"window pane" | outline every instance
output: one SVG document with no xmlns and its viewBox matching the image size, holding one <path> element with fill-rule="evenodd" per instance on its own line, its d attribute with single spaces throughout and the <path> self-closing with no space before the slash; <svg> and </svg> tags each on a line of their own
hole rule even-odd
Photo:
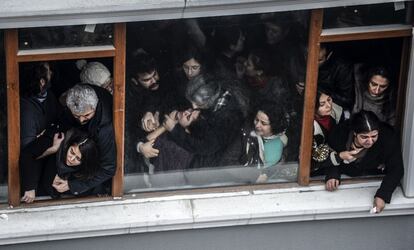
<svg viewBox="0 0 414 250">
<path fill-rule="evenodd" d="M 5 65 L 4 40 L 4 32 L 0 29 L 0 202 L 7 202 L 7 174 L 8 170 L 7 161 L 7 106 L 6 82 Z"/>
<path fill-rule="evenodd" d="M 303 101 L 302 93 L 305 79 L 307 38 L 309 13 L 305 11 L 290 12 L 222 17 L 187 19 L 131 23 L 127 25 L 127 64 L 125 152 L 126 192 L 242 184 L 296 181 Z M 151 141 L 152 132 L 162 130 L 162 134 Z"/>
<path fill-rule="evenodd" d="M 328 145 L 335 150 L 340 152 L 353 149 L 357 147 L 363 148 L 362 141 L 357 141 L 358 133 L 346 135 L 347 139 L 343 140 L 342 134 L 350 128 L 356 128 L 357 124 L 347 125 L 351 116 L 363 110 L 373 112 L 381 121 L 393 126 L 398 135 L 400 121 L 397 120 L 396 109 L 397 98 L 405 98 L 397 95 L 398 89 L 402 87 L 399 81 L 402 53 L 403 38 L 393 38 L 391 39 L 384 39 L 329 43 L 321 44 L 319 60 L 318 88 L 319 92 L 316 100 L 317 106 L 315 113 L 313 158 L 311 175 L 323 175 L 323 167 L 330 163 L 329 155 L 330 149 L 324 149 L 324 145 Z M 390 148 L 392 146 L 383 146 L 382 134 L 386 134 L 387 130 L 382 132 L 382 126 L 379 130 L 379 137 L 375 147 L 367 146 L 355 162 L 341 169 L 356 169 L 354 164 L 366 164 L 365 159 L 372 157 L 373 152 L 379 155 L 389 154 L 388 150 L 382 151 L 377 149 Z M 354 176 L 384 174 L 383 167 L 387 164 L 382 157 L 376 157 L 374 161 L 352 174 Z M 397 140 L 398 136 L 387 138 L 389 145 L 393 145 L 395 152 L 399 152 L 400 143 L 393 144 L 393 139 Z M 359 125 L 358 130 L 365 131 L 369 128 L 375 130 L 373 125 Z M 398 168 L 400 164 L 394 163 L 396 167 L 389 172 Z"/>
<path fill-rule="evenodd" d="M 108 45 L 113 45 L 113 24 L 98 24 L 96 25 L 82 25 L 74 26 L 52 27 L 31 28 L 23 29 L 19 29 L 19 49 L 40 49 L 49 48 L 70 47 L 85 46 Z"/>
<path fill-rule="evenodd" d="M 339 28 L 344 27 L 367 26 L 373 25 L 396 24 L 406 24 L 410 23 L 408 13 L 408 9 L 411 3 L 403 2 L 399 2 L 395 3 L 388 3 L 369 5 L 349 6 L 325 9 L 324 12 L 324 19 L 323 28 Z"/>
</svg>

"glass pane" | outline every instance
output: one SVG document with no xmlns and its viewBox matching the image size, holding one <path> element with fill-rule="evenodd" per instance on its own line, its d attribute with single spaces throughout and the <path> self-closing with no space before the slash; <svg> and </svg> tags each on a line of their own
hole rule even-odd
<svg viewBox="0 0 414 250">
<path fill-rule="evenodd" d="M 302 95 L 305 77 L 307 37 L 309 13 L 305 11 L 291 12 L 159 21 L 133 23 L 127 24 L 127 67 L 125 152 L 126 192 L 229 185 L 296 181 L 303 103 Z M 154 131 L 161 134 L 154 136 Z"/>
<path fill-rule="evenodd" d="M 19 49 L 23 50 L 26 49 L 39 49 L 50 48 L 69 47 L 86 46 L 109 45 L 113 44 L 113 24 L 98 24 L 96 25 L 80 25 L 74 26 L 52 27 L 31 28 L 23 29 L 19 29 Z"/>
<path fill-rule="evenodd" d="M 330 8 L 324 10 L 324 17 L 323 28 L 339 28 L 344 27 L 367 26 L 373 25 L 396 24 L 409 24 L 408 9 L 411 3 L 403 2 L 397 2 L 395 3 L 387 3 L 371 5 L 347 6 L 344 7 Z"/>
<path fill-rule="evenodd" d="M 353 164 L 362 164 L 364 157 L 370 155 L 374 152 L 383 155 L 388 153 L 378 150 L 381 146 L 371 147 L 360 143 L 353 134 L 347 135 L 345 140 L 342 136 L 343 132 L 352 127 L 359 130 L 355 134 L 361 130 L 376 127 L 372 125 L 354 125 L 360 123 L 354 123 L 350 126 L 346 125 L 351 117 L 363 110 L 373 112 L 381 122 L 393 126 L 398 135 L 401 121 L 396 120 L 396 108 L 397 98 L 405 98 L 396 94 L 400 86 L 399 77 L 400 73 L 403 38 L 394 38 L 392 39 L 384 39 L 329 43 L 322 44 L 319 57 L 318 92 L 316 103 L 314 129 L 314 148 L 312 154 L 313 158 L 311 176 L 324 175 L 323 167 L 329 166 L 331 149 L 325 146 L 328 145 L 335 150 L 342 152 L 345 148 L 349 150 L 359 145 L 360 149 L 365 150 Z M 364 171 L 357 171 L 351 176 L 382 174 L 386 173 L 379 166 L 385 164 L 383 157 L 377 157 L 370 167 L 363 167 Z M 381 133 L 381 129 L 377 144 L 382 145 L 383 141 Z M 352 169 L 352 165 L 348 165 L 342 169 Z M 398 153 L 400 144 L 394 146 Z M 393 138 L 386 139 L 392 144 Z M 390 172 L 399 167 L 397 163 L 395 168 L 390 170 Z M 351 174 L 345 170 L 344 174 Z M 371 169 L 373 164 L 376 166 Z"/>
<path fill-rule="evenodd" d="M 112 97 L 106 86 L 111 86 L 113 62 L 113 58 L 100 58 L 84 60 L 70 60 L 46 62 L 20 63 L 20 115 L 21 119 L 20 130 L 20 161 L 21 187 L 23 194 L 33 195 L 32 189 L 37 199 L 44 199 L 91 195 L 97 194 L 101 195 L 108 194 L 111 181 L 111 174 L 103 171 L 104 167 L 115 168 L 115 146 L 111 147 L 114 139 L 112 132 Z M 90 84 L 87 88 L 70 95 L 68 90 L 80 82 Z M 103 142 L 101 131 L 106 131 L 105 142 Z M 59 143 L 58 132 L 62 132 L 63 138 Z M 71 98 L 71 106 L 67 105 L 66 98 Z M 61 188 L 53 186 L 58 179 L 58 184 Z M 107 143 L 109 150 L 102 144 Z M 69 183 L 65 188 L 64 180 Z M 101 162 L 105 162 L 104 166 Z"/>
<path fill-rule="evenodd" d="M 5 65 L 4 36 L 4 32 L 0 29 L 0 202 L 7 202 L 7 175 L 8 171 L 7 160 L 7 105 L 6 82 Z"/>
</svg>

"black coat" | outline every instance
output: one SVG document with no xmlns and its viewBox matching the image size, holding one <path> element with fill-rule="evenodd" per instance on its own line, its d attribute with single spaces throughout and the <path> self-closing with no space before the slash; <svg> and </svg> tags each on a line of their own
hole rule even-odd
<svg viewBox="0 0 414 250">
<path fill-rule="evenodd" d="M 319 67 L 318 80 L 318 86 L 331 91 L 331 96 L 334 102 L 342 107 L 347 110 L 352 110 L 354 104 L 355 94 L 354 86 L 355 82 L 354 72 L 353 65 L 345 61 L 338 58 L 331 58 Z"/>
<path fill-rule="evenodd" d="M 22 97 L 20 100 L 20 127 L 21 147 L 23 148 L 36 139 L 37 136 L 52 123 L 56 123 L 61 109 L 54 95 L 50 90 L 48 93 L 46 100 L 42 102 L 38 101 L 35 97 Z"/>
<path fill-rule="evenodd" d="M 184 129 L 178 123 L 169 134 L 169 137 L 177 144 L 192 154 L 193 154 L 193 160 L 190 166 L 194 168 L 203 167 L 217 167 L 222 158 L 229 146 L 234 140 L 238 138 L 243 121 L 243 115 L 241 109 L 233 95 L 229 100 L 227 104 L 216 111 L 210 110 L 202 110 L 197 120 L 189 127 L 190 133 L 186 133 Z"/>
<path fill-rule="evenodd" d="M 359 160 L 346 164 L 342 162 L 339 166 L 334 166 L 331 168 L 327 169 L 326 181 L 333 178 L 339 180 L 342 173 L 351 176 L 373 175 L 378 174 L 385 174 L 380 187 L 376 192 L 375 197 L 379 197 L 389 204 L 393 192 L 397 186 L 399 184 L 404 172 L 401 149 L 398 135 L 394 131 L 388 124 L 382 123 L 379 132 L 378 139 L 374 145 L 368 149 L 365 155 Z M 348 121 L 339 125 L 333 130 L 329 139 L 329 144 L 337 153 L 348 150 L 346 145 L 351 132 Z"/>
<path fill-rule="evenodd" d="M 66 109 L 63 119 L 62 124 L 66 125 L 67 130 L 68 128 L 75 127 L 88 133 L 96 143 L 98 147 L 100 158 L 99 162 L 100 168 L 94 177 L 90 179 L 84 180 L 79 179 L 69 180 L 70 193 L 77 195 L 84 193 L 93 189 L 109 180 L 114 176 L 116 169 L 116 149 L 112 119 L 112 96 L 105 89 L 92 85 L 88 85 L 94 89 L 99 99 L 94 117 L 85 125 L 80 125 L 78 121 L 73 117 L 69 109 Z"/>
</svg>

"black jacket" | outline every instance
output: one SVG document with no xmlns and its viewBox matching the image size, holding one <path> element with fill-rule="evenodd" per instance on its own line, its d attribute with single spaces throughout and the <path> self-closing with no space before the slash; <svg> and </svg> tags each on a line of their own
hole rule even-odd
<svg viewBox="0 0 414 250">
<path fill-rule="evenodd" d="M 114 176 L 116 169 L 116 149 L 112 119 L 112 96 L 105 89 L 92 85 L 88 85 L 94 89 L 99 99 L 94 117 L 85 125 L 80 125 L 78 121 L 73 117 L 69 109 L 67 108 L 64 115 L 62 124 L 66 125 L 66 128 L 75 127 L 81 130 L 88 132 L 90 136 L 94 139 L 98 146 L 100 158 L 100 169 L 93 178 L 86 180 L 74 179 L 69 181 L 70 193 L 77 195 L 87 192 L 109 180 Z"/>
<path fill-rule="evenodd" d="M 37 136 L 52 123 L 56 123 L 61 109 L 54 95 L 50 90 L 48 93 L 46 100 L 42 102 L 38 101 L 35 97 L 22 97 L 20 100 L 20 119 L 21 147 L 23 148 L 36 139 Z"/>
<path fill-rule="evenodd" d="M 189 152 L 193 154 L 193 159 L 191 167 L 195 168 L 202 167 L 216 167 L 219 163 L 223 155 L 226 151 L 228 147 L 239 135 L 243 120 L 243 115 L 241 109 L 234 96 L 231 96 L 226 105 L 215 111 L 211 110 L 202 110 L 199 117 L 189 128 L 190 133 L 186 133 L 184 129 L 178 123 L 169 134 L 170 138 L 180 146 Z"/>
<path fill-rule="evenodd" d="M 354 84 L 355 84 L 354 70 L 352 64 L 346 62 L 338 58 L 331 58 L 319 67 L 318 80 L 318 86 L 331 91 L 331 96 L 334 102 L 342 107 L 347 110 L 352 110 L 354 102 L 355 96 Z"/>
<path fill-rule="evenodd" d="M 339 166 L 335 166 L 327 170 L 326 181 L 333 178 L 339 180 L 342 173 L 351 176 L 373 175 L 378 174 L 385 174 L 380 187 L 376 192 L 375 197 L 379 197 L 389 204 L 393 192 L 397 186 L 399 184 L 404 172 L 401 149 L 398 135 L 394 131 L 389 125 L 383 123 L 380 128 L 378 138 L 375 144 L 367 150 L 366 154 L 359 160 L 346 164 L 342 162 Z M 347 150 L 346 145 L 351 132 L 349 126 L 349 122 L 344 122 L 336 127 L 330 135 L 329 140 L 329 144 L 337 153 Z"/>
</svg>

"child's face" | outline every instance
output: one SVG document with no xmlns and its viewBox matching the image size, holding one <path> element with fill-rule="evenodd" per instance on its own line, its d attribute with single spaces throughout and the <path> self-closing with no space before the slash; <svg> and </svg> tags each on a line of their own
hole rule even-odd
<svg viewBox="0 0 414 250">
<path fill-rule="evenodd" d="M 273 135 L 273 134 L 269 118 L 268 117 L 264 112 L 260 111 L 258 111 L 255 118 L 254 122 L 255 128 L 256 133 L 261 136 L 266 137 Z"/>
</svg>

